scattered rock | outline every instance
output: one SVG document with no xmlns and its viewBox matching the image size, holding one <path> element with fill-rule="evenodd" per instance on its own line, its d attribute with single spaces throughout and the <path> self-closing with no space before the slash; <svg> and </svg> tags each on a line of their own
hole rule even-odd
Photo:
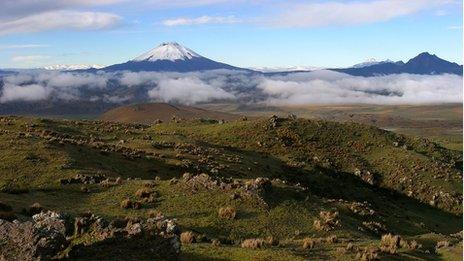
<svg viewBox="0 0 464 261">
<path fill-rule="evenodd" d="M 10 222 L 0 220 L 0 249 L 0 259 L 5 260 L 48 260 L 55 256 L 60 251 L 64 249 L 67 245 L 65 230 L 65 221 L 61 215 L 51 211 L 38 214 L 34 216 L 33 221 L 19 222 Z"/>
</svg>

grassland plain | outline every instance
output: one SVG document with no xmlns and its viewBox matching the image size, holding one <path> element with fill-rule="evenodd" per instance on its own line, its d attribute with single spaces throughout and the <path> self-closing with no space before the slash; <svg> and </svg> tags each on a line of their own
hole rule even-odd
<svg viewBox="0 0 464 261">
<path fill-rule="evenodd" d="M 28 218 L 24 210 L 34 203 L 39 203 L 46 209 L 64 212 L 74 217 L 88 211 L 109 220 L 125 217 L 148 217 L 158 212 L 175 219 L 183 231 L 192 231 L 196 242 L 183 242 L 180 260 L 345 260 L 378 258 L 389 260 L 454 260 L 461 255 L 462 229 L 462 154 L 425 139 L 405 136 L 371 126 L 354 123 L 340 123 L 317 120 L 272 117 L 265 119 L 222 123 L 206 120 L 179 121 L 148 125 L 79 120 L 57 120 L 21 117 L 1 117 L 0 125 L 0 201 L 13 207 L 13 214 L 23 220 Z M 95 244 L 88 234 L 70 238 L 74 245 L 82 243 Z M 149 186 L 154 196 L 147 200 L 140 200 L 140 190 Z M 124 200 L 141 203 L 138 208 L 123 208 L 120 203 Z M 233 210 L 233 215 L 218 215 L 221 208 Z M 389 233 L 402 236 L 398 238 L 380 237 Z M 96 182 L 79 182 L 88 178 Z"/>
</svg>

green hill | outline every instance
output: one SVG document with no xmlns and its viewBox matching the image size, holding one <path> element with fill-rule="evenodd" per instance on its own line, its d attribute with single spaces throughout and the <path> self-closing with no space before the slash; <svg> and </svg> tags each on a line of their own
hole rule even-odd
<svg viewBox="0 0 464 261">
<path fill-rule="evenodd" d="M 150 125 L 113 123 L 98 121 L 76 121 L 13 117 L 1 117 L 0 122 L 0 199 L 4 203 L 12 206 L 14 214 L 21 218 L 25 218 L 23 209 L 38 201 L 44 208 L 65 212 L 73 216 L 88 211 L 111 220 L 122 216 L 147 217 L 158 211 L 171 218 L 176 218 L 183 231 L 193 231 L 197 243 L 182 246 L 181 260 L 252 260 L 359 259 L 370 254 L 389 259 L 439 259 L 456 250 L 451 248 L 460 239 L 450 235 L 462 230 L 462 154 L 423 139 L 414 139 L 376 128 L 359 124 L 297 119 L 272 118 L 249 121 L 234 121 L 222 124 L 212 120 L 181 121 Z M 149 201 L 141 201 L 140 209 L 126 209 L 121 207 L 121 201 L 129 199 L 135 202 L 139 200 L 138 191 L 151 183 L 157 197 Z M 388 233 L 402 236 L 402 243 L 395 244 L 395 251 L 373 249 L 381 244 L 380 237 Z M 452 245 L 435 251 L 436 242 L 445 240 Z M 216 238 L 221 246 L 209 243 Z M 418 248 L 411 245 L 413 241 L 423 246 Z M 250 244 L 260 249 L 247 248 Z M 244 240 L 255 238 L 253 242 Z"/>
</svg>

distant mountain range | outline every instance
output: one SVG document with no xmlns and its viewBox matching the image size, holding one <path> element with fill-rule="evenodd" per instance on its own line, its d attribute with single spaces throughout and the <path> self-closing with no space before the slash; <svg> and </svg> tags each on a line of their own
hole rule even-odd
<svg viewBox="0 0 464 261">
<path fill-rule="evenodd" d="M 189 49 L 174 42 L 164 43 L 132 60 L 124 63 L 112 65 L 99 70 L 110 72 L 117 71 L 131 71 L 135 72 L 144 71 L 164 71 L 183 72 L 200 71 L 221 69 L 236 70 L 247 70 L 211 60 L 200 55 Z"/>
<path fill-rule="evenodd" d="M 375 60 L 377 59 L 372 58 L 364 62 L 350 66 L 353 68 L 361 68 L 370 66 L 385 63 L 392 63 L 392 61 L 391 60 L 379 61 Z"/>
<path fill-rule="evenodd" d="M 177 43 L 163 43 L 155 48 L 127 62 L 100 68 L 95 68 L 84 66 L 54 66 L 46 68 L 26 69 L 0 69 L 0 114 L 97 114 L 121 104 L 130 104 L 151 101 L 171 101 L 189 104 L 192 96 L 192 103 L 218 101 L 232 97 L 243 103 L 262 101 L 271 96 L 270 92 L 265 92 L 259 84 L 266 80 L 277 80 L 283 76 L 283 81 L 303 81 L 307 76 L 313 79 L 320 77 L 330 82 L 329 77 L 346 77 L 342 73 L 357 76 L 366 77 L 395 74 L 417 74 L 428 75 L 449 74 L 462 75 L 463 67 L 428 53 L 422 53 L 406 62 L 380 61 L 371 60 L 348 68 L 321 68 L 309 67 L 245 69 L 222 63 L 206 58 L 191 50 Z M 183 73 L 210 70 L 221 70 L 206 74 L 198 73 L 194 80 L 174 74 L 170 75 L 152 74 L 125 74 L 120 72 L 124 71 L 133 72 L 174 72 Z M 366 91 L 379 95 L 390 95 L 389 89 L 380 88 Z M 58 70 L 64 73 L 51 73 L 47 70 Z M 321 71 L 309 75 L 308 71 Z M 394 94 L 400 97 L 402 93 L 396 92 Z M 284 83 L 282 89 L 290 85 Z"/>
<path fill-rule="evenodd" d="M 64 64 L 58 64 L 54 65 L 51 65 L 43 67 L 42 69 L 48 70 L 65 71 L 77 70 L 86 69 L 100 69 L 104 67 L 105 66 L 92 64 L 93 65 L 79 64 L 68 65 Z"/>
<path fill-rule="evenodd" d="M 361 66 L 352 66 L 354 67 L 340 69 L 336 68 L 331 70 L 357 76 L 372 76 L 396 74 L 406 73 L 413 74 L 433 75 L 438 74 L 452 74 L 463 75 L 463 66 L 456 63 L 450 62 L 440 58 L 427 52 L 424 52 L 411 59 L 406 63 L 401 61 L 397 62 L 388 61 L 378 62 Z"/>
<path fill-rule="evenodd" d="M 434 75 L 441 74 L 450 74 L 463 75 L 463 66 L 456 63 L 447 61 L 427 52 L 424 52 L 406 62 L 401 61 L 395 62 L 390 60 L 378 61 L 371 59 L 366 62 L 357 64 L 347 68 L 322 68 L 307 66 L 302 67 L 274 68 L 270 67 L 258 68 L 242 68 L 215 61 L 198 54 L 192 50 L 175 42 L 167 42 L 161 44 L 149 51 L 135 58 L 124 63 L 116 64 L 105 67 L 94 65 L 57 65 L 40 68 L 35 70 L 52 70 L 82 72 L 95 72 L 99 71 L 110 72 L 124 71 L 139 72 L 143 71 L 162 72 L 188 72 L 214 70 L 224 69 L 227 70 L 236 70 L 267 75 L 286 75 L 294 73 L 305 72 L 319 70 L 330 70 L 355 76 L 366 76 L 364 77 L 407 73 L 408 74 Z M 0 70 L 0 75 L 10 74 L 16 71 L 24 71 L 24 69 L 11 69 L 9 70 Z"/>
<path fill-rule="evenodd" d="M 305 67 L 297 67 L 282 69 L 265 70 L 255 69 L 245 69 L 222 63 L 206 58 L 186 47 L 174 42 L 163 43 L 155 48 L 125 63 L 117 64 L 102 68 L 93 68 L 87 71 L 104 71 L 108 72 L 121 71 L 130 71 L 134 72 L 149 71 L 187 72 L 223 69 L 234 70 L 240 70 L 259 73 L 273 74 L 299 72 L 317 70 L 317 68 Z M 379 62 L 372 60 L 365 63 L 358 64 L 348 68 L 333 68 L 329 70 L 345 73 L 356 76 L 372 76 L 396 74 L 406 73 L 413 74 L 426 74 L 430 75 L 439 74 L 456 74 L 461 75 L 463 71 L 463 67 L 461 65 L 444 60 L 434 55 L 424 52 L 413 58 L 406 63 L 401 61 L 395 62 L 388 60 Z"/>
</svg>

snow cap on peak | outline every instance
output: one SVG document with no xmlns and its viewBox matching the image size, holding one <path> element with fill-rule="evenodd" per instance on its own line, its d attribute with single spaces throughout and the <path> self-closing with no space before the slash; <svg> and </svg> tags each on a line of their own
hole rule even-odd
<svg viewBox="0 0 464 261">
<path fill-rule="evenodd" d="M 359 68 L 368 67 L 374 65 L 382 64 L 387 63 L 392 63 L 394 62 L 390 60 L 378 61 L 374 58 L 369 58 L 371 59 L 367 59 L 365 62 L 354 65 L 350 68 Z"/>
<path fill-rule="evenodd" d="M 171 61 L 182 60 L 187 60 L 191 59 L 195 57 L 201 57 L 200 55 L 189 49 L 175 42 L 164 42 L 155 48 L 141 55 L 133 60 L 131 61 L 151 61 L 151 62 L 159 60 L 167 60 Z"/>
</svg>

